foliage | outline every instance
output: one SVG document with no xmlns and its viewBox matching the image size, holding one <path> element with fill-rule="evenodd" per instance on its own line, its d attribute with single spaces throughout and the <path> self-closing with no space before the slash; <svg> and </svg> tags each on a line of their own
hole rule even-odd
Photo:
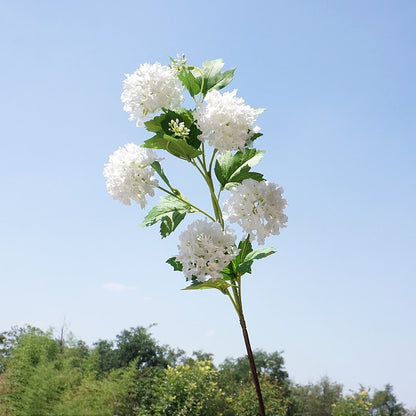
<svg viewBox="0 0 416 416">
<path fill-rule="evenodd" d="M 227 189 L 237 185 L 245 179 L 251 178 L 259 181 L 263 180 L 263 175 L 255 172 L 250 172 L 251 168 L 257 164 L 261 159 L 265 152 L 254 149 L 246 149 L 245 152 L 238 151 L 234 154 L 231 152 L 227 152 L 217 158 L 215 166 L 215 174 L 221 186 L 221 189 Z"/>
<path fill-rule="evenodd" d="M 341 395 L 342 391 L 342 387 L 340 384 L 331 382 L 327 377 L 323 377 L 317 384 L 310 383 L 305 385 L 293 384 L 290 389 L 290 396 L 291 400 L 290 415 L 293 416 L 332 416 L 332 405 L 337 402 Z"/>
<path fill-rule="evenodd" d="M 94 343 L 94 348 L 93 352 L 95 367 L 99 374 L 109 373 L 110 371 L 119 367 L 119 363 L 117 351 L 114 347 L 114 343 L 112 341 L 104 340 L 100 340 Z"/>
<path fill-rule="evenodd" d="M 267 410 L 267 414 L 271 416 L 286 416 L 289 404 L 289 400 L 277 380 L 269 376 L 262 374 L 260 378 L 264 403 Z M 241 383 L 239 387 L 236 391 L 230 406 L 235 413 L 236 416 L 256 416 L 260 415 L 258 406 L 256 402 L 256 395 L 254 389 L 247 383 Z"/>
<path fill-rule="evenodd" d="M 136 381 L 135 377 L 137 370 L 134 362 L 132 365 L 125 369 L 114 370 L 105 377 L 100 379 L 95 378 L 93 373 L 87 374 L 74 389 L 70 389 L 66 390 L 51 412 L 51 416 L 112 416 L 117 413 L 119 416 L 132 415 L 136 404 L 134 400 L 131 400 L 133 386 Z"/>
<path fill-rule="evenodd" d="M 7 360 L 10 358 L 12 351 L 18 344 L 21 336 L 25 334 L 44 334 L 44 332 L 39 329 L 29 325 L 27 325 L 20 327 L 16 326 L 12 327 L 9 331 L 5 331 L 0 334 L 0 374 L 5 371 Z"/>
<path fill-rule="evenodd" d="M 259 374 L 262 373 L 277 381 L 282 384 L 286 383 L 288 378 L 288 374 L 284 367 L 284 360 L 281 352 L 268 353 L 259 349 L 253 352 L 253 354 L 256 364 L 257 369 Z M 248 362 L 245 356 L 234 359 L 232 358 L 226 358 L 220 366 L 222 373 L 227 374 L 238 382 L 245 381 L 249 377 L 250 367 Z"/>
<path fill-rule="evenodd" d="M 367 388 L 359 392 L 352 395 L 348 395 L 339 399 L 337 403 L 333 405 L 333 416 L 371 416 L 371 403 Z"/>
<path fill-rule="evenodd" d="M 129 374 L 125 380 L 126 384 L 126 388 L 122 402 L 117 405 L 117 415 L 122 416 L 139 415 L 151 408 L 155 401 L 155 387 L 160 381 L 163 376 L 165 369 L 154 367 L 147 367 L 143 369 L 138 369 L 136 365 L 131 364 Z"/>
<path fill-rule="evenodd" d="M 371 411 L 371 416 L 406 416 L 406 411 L 403 405 L 397 402 L 397 400 L 393 392 L 393 387 L 388 383 L 383 390 L 376 390 L 373 395 L 371 402 L 372 402 Z"/>
<path fill-rule="evenodd" d="M 288 374 L 284 368 L 284 360 L 280 352 L 268 353 L 262 350 L 256 350 L 253 353 L 262 388 L 262 393 L 266 409 L 268 414 L 278 416 L 286 414 L 289 404 Z M 259 414 L 258 406 L 256 403 L 256 394 L 251 384 L 250 367 L 247 357 L 241 357 L 234 359 L 230 358 L 226 358 L 220 366 L 219 374 L 221 387 L 226 393 L 230 401 L 230 408 L 233 413 L 238 416 L 243 415 L 251 416 Z"/>
<path fill-rule="evenodd" d="M 57 341 L 53 339 L 51 333 L 44 333 L 38 330 L 21 332 L 16 339 L 16 345 L 10 352 L 7 362 L 7 369 L 5 377 L 5 384 L 9 387 L 4 399 L 5 407 L 11 410 L 14 416 L 40 416 L 51 414 L 54 405 L 59 398 L 62 391 L 73 388 L 80 380 L 82 376 L 81 359 L 83 353 L 73 348 L 61 350 Z"/>
<path fill-rule="evenodd" d="M 105 373 L 117 368 L 126 367 L 134 360 L 139 368 L 152 367 L 156 367 L 165 368 L 169 365 L 174 365 L 181 357 L 184 353 L 180 350 L 176 351 L 167 346 L 159 345 L 149 332 L 149 328 L 137 327 L 124 330 L 116 336 L 116 341 L 100 340 L 94 344 L 95 348 L 94 353 L 97 357 L 97 371 L 100 373 Z"/>
<path fill-rule="evenodd" d="M 193 351 L 193 352 L 191 357 L 187 357 L 183 359 L 183 364 L 193 365 L 198 361 L 208 361 L 212 362 L 214 357 L 215 356 L 211 353 L 207 353 L 201 350 Z"/>
<path fill-rule="evenodd" d="M 188 212 L 192 212 L 192 207 L 185 202 L 175 200 L 175 198 L 169 195 L 169 196 L 162 198 L 160 204 L 152 208 L 146 216 L 142 224 L 145 226 L 150 226 L 158 222 L 161 222 L 160 229 L 161 236 L 163 238 L 173 232 Z"/>
<path fill-rule="evenodd" d="M 186 357 L 183 352 L 158 344 L 146 328 L 138 327 L 120 332 L 115 341 L 101 341 L 88 348 L 84 342 L 69 338 L 54 339 L 53 334 L 32 327 L 14 328 L 3 336 L 3 345 L 5 368 L 0 377 L 0 416 L 7 416 L 184 416 L 254 416 L 259 414 L 253 387 L 249 384 L 249 367 L 243 356 L 236 359 L 228 358 L 216 369 L 212 363 L 212 354 L 196 350 L 191 357 Z M 415 416 L 397 401 L 391 385 L 386 385 L 383 390 L 377 390 L 370 396 L 368 389 L 342 396 L 342 386 L 324 378 L 317 383 L 304 385 L 290 384 L 281 353 L 258 350 L 254 354 L 257 364 L 265 404 L 268 416 Z"/>
<path fill-rule="evenodd" d="M 148 412 L 141 413 L 142 416 L 149 414 L 156 416 L 219 416 L 221 413 L 221 409 L 225 407 L 225 396 L 218 384 L 218 373 L 210 361 L 198 361 L 193 365 L 186 364 L 173 367 L 168 367 L 165 371 L 156 387 L 155 396 L 155 400 Z"/>
</svg>

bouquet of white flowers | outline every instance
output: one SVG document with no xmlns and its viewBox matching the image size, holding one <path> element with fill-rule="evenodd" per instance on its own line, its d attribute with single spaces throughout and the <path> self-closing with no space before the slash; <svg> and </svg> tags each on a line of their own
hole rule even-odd
<svg viewBox="0 0 416 416">
<path fill-rule="evenodd" d="M 230 299 L 239 317 L 259 403 L 261 416 L 265 415 L 261 391 L 244 318 L 242 303 L 242 276 L 251 272 L 253 261 L 269 256 L 275 252 L 273 247 L 252 248 L 255 241 L 262 246 L 269 235 L 278 235 L 281 228 L 286 226 L 287 218 L 283 211 L 286 206 L 282 188 L 266 180 L 261 173 L 251 170 L 261 159 L 265 152 L 253 147 L 255 141 L 262 135 L 254 124 L 262 110 L 253 108 L 236 96 L 237 91 L 219 93 L 232 81 L 235 68 L 221 72 L 224 64 L 221 59 L 204 62 L 200 68 L 189 65 L 183 54 L 172 60 L 170 66 L 164 66 L 159 63 L 142 65 L 132 74 L 126 76 L 121 97 L 124 107 L 138 126 L 143 126 L 154 135 L 139 146 L 131 142 L 113 153 L 104 169 L 107 189 L 111 196 L 127 205 L 134 201 L 144 209 L 147 203 L 146 195 L 154 196 L 156 188 L 165 194 L 158 205 L 152 208 L 144 218 L 143 225 L 150 226 L 159 223 L 162 238 L 166 237 L 176 229 L 188 213 L 198 213 L 204 217 L 193 222 L 179 235 L 178 254 L 166 261 L 177 271 L 182 271 L 190 285 L 184 289 L 217 289 Z M 161 165 L 161 160 L 152 149 L 160 149 L 194 166 L 206 185 L 212 202 L 212 213 L 207 212 L 183 195 L 177 187 L 173 187 Z M 226 222 L 239 224 L 244 237 L 238 242 L 235 234 Z M 194 109 L 187 109 L 182 106 L 186 89 L 194 101 Z M 220 201 L 224 191 L 229 192 L 229 198 L 221 205 Z"/>
</svg>

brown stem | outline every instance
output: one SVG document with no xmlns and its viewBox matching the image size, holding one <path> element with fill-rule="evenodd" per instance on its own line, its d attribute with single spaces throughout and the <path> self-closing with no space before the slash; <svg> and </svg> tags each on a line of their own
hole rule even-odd
<svg viewBox="0 0 416 416">
<path fill-rule="evenodd" d="M 239 314 L 240 322 L 246 347 L 247 353 L 248 358 L 250 365 L 253 381 L 255 385 L 256 392 L 260 410 L 260 416 L 266 416 L 265 409 L 258 376 L 252 351 L 251 347 L 244 317 L 242 313 Z"/>
</svg>

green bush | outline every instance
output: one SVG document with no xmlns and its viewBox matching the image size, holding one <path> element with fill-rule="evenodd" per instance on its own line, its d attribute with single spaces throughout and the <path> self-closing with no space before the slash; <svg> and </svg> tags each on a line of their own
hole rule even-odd
<svg viewBox="0 0 416 416">
<path fill-rule="evenodd" d="M 226 401 L 225 396 L 218 384 L 218 372 L 209 361 L 198 361 L 191 365 L 187 364 L 174 367 L 168 367 L 162 374 L 158 384 L 155 388 L 155 401 L 149 410 L 143 412 L 139 415 L 166 416 L 218 416 L 222 415 L 222 411 L 226 406 Z"/>
<path fill-rule="evenodd" d="M 284 391 L 276 380 L 269 376 L 262 374 L 260 377 L 260 382 L 265 409 L 268 416 L 286 416 L 288 408 L 289 400 L 285 395 Z M 255 416 L 260 415 L 258 402 L 254 385 L 251 383 L 241 383 L 239 388 L 236 392 L 231 401 L 230 406 L 236 416 Z"/>
<path fill-rule="evenodd" d="M 365 389 L 352 395 L 348 395 L 339 399 L 337 403 L 333 405 L 333 416 L 371 416 L 371 402 L 368 394 L 368 390 Z"/>
</svg>

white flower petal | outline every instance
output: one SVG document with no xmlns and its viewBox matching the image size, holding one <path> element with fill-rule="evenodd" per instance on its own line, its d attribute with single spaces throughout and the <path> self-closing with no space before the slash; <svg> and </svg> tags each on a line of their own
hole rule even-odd
<svg viewBox="0 0 416 416">
<path fill-rule="evenodd" d="M 245 146 L 249 146 L 251 137 L 254 133 L 259 131 L 259 127 L 252 127 L 258 115 L 256 110 L 245 104 L 243 99 L 235 96 L 237 91 L 221 93 L 216 90 L 213 90 L 208 92 L 205 98 L 206 105 L 200 105 L 195 114 L 198 126 L 202 133 L 199 137 L 200 140 L 207 140 L 209 144 L 223 153 L 230 150 L 243 150 Z"/>
<path fill-rule="evenodd" d="M 129 120 L 136 120 L 136 126 L 142 126 L 144 121 L 149 120 L 149 114 L 153 114 L 158 112 L 163 108 L 175 110 L 179 108 L 184 98 L 182 95 L 183 88 L 177 76 L 177 72 L 173 69 L 167 66 L 163 66 L 158 62 L 154 64 L 144 63 L 132 74 L 126 74 L 126 78 L 123 83 L 123 91 L 121 95 L 121 100 L 124 104 L 123 110 L 131 114 Z"/>
<path fill-rule="evenodd" d="M 286 227 L 287 217 L 283 212 L 287 204 L 285 199 L 282 197 L 283 189 L 276 184 L 265 181 L 259 182 L 253 179 L 245 179 L 242 183 L 230 190 L 230 197 L 224 204 L 224 218 L 233 223 L 239 224 L 246 233 L 250 235 L 252 241 L 257 238 L 259 244 L 264 244 L 265 238 L 271 235 L 279 235 L 280 229 Z"/>
<path fill-rule="evenodd" d="M 189 225 L 186 230 L 181 233 L 179 237 L 180 243 L 178 246 L 179 253 L 176 257 L 176 260 L 182 263 L 184 274 L 189 281 L 194 277 L 199 281 L 205 281 L 208 275 L 215 279 L 222 278 L 221 272 L 237 255 L 239 251 L 235 246 L 236 236 L 227 228 L 223 231 L 219 223 L 209 222 L 205 220 L 197 220 Z"/>
<path fill-rule="evenodd" d="M 143 209 L 147 204 L 146 195 L 154 196 L 154 187 L 158 185 L 157 179 L 153 176 L 155 172 L 151 165 L 154 161 L 158 160 L 157 156 L 152 150 L 140 147 L 132 143 L 128 143 L 125 147 L 117 149 L 109 158 L 109 162 L 105 165 L 104 172 L 104 176 L 106 179 L 106 186 L 109 193 L 113 198 L 120 201 L 126 205 L 131 205 L 130 200 L 135 200 Z"/>
</svg>

